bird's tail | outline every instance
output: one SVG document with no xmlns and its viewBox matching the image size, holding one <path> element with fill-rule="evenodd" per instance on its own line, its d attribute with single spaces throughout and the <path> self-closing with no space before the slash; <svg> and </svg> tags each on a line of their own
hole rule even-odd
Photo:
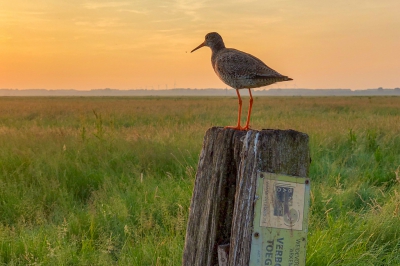
<svg viewBox="0 0 400 266">
<path fill-rule="evenodd" d="M 277 80 L 274 82 L 278 82 L 289 81 L 293 80 L 293 79 L 286 76 L 281 75 L 281 76 L 274 78 Z"/>
</svg>

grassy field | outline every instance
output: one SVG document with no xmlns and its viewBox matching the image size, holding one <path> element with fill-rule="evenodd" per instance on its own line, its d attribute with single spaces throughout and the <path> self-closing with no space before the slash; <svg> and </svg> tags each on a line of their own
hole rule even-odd
<svg viewBox="0 0 400 266">
<path fill-rule="evenodd" d="M 234 125 L 236 121 L 237 100 L 233 98 L 0 98 L 0 265 L 180 265 L 188 212 L 197 164 L 205 131 L 212 126 Z M 252 127 L 256 129 L 268 128 L 293 129 L 309 134 L 312 159 L 310 173 L 312 192 L 307 258 L 307 265 L 400 265 L 400 97 L 335 97 L 315 98 L 293 97 L 257 97 L 254 103 Z"/>
</svg>

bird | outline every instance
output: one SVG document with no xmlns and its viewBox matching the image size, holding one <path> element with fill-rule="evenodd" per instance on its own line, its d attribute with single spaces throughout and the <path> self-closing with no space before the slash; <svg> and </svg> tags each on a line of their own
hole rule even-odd
<svg viewBox="0 0 400 266">
<path fill-rule="evenodd" d="M 278 82 L 293 80 L 287 76 L 282 75 L 268 66 L 258 58 L 250 54 L 231 48 L 226 48 L 221 35 L 216 32 L 211 32 L 206 34 L 204 42 L 191 51 L 191 53 L 205 46 L 209 47 L 212 51 L 211 60 L 212 66 L 217 76 L 226 84 L 236 90 L 239 105 L 238 114 L 238 121 L 236 126 L 227 126 L 224 128 L 229 128 L 237 130 L 249 130 L 250 126 L 249 125 L 253 102 L 251 88 L 256 88 L 269 85 Z M 244 127 L 241 126 L 242 100 L 239 91 L 241 89 L 248 89 L 250 98 L 249 106 L 246 123 Z"/>
</svg>

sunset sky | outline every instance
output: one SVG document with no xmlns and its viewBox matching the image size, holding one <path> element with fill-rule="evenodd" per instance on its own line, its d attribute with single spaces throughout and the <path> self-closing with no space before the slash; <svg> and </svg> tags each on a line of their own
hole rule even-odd
<svg viewBox="0 0 400 266">
<path fill-rule="evenodd" d="M 227 47 L 232 47 L 255 55 L 272 68 L 295 80 L 268 86 L 272 88 L 339 88 L 362 89 L 382 87 L 387 88 L 400 87 L 400 0 L 342 0 L 328 1 L 306 0 L 163 0 L 130 1 L 42 0 L 29 1 L 15 0 L 0 0 L 0 88 L 27 89 L 39 88 L 46 89 L 75 89 L 86 90 L 102 88 L 126 89 L 217 88 L 227 87 L 215 74 L 210 64 L 211 51 L 207 46 L 191 54 L 190 51 L 204 41 L 205 34 L 215 31 L 221 34 Z"/>
</svg>

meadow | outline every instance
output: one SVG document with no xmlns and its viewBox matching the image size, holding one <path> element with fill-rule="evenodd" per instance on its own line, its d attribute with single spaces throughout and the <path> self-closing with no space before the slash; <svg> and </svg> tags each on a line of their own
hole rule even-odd
<svg viewBox="0 0 400 266">
<path fill-rule="evenodd" d="M 232 97 L 172 98 L 72 97 L 68 98 L 34 97 L 2 97 L 0 101 L 0 265 L 180 265 L 182 254 L 188 213 L 198 159 L 205 131 L 212 126 L 235 125 L 237 115 L 237 99 Z M 312 162 L 309 175 L 312 181 L 312 187 L 307 254 L 307 265 L 400 265 L 400 97 L 255 97 L 251 126 L 256 129 L 268 128 L 297 130 L 309 134 Z"/>
</svg>

